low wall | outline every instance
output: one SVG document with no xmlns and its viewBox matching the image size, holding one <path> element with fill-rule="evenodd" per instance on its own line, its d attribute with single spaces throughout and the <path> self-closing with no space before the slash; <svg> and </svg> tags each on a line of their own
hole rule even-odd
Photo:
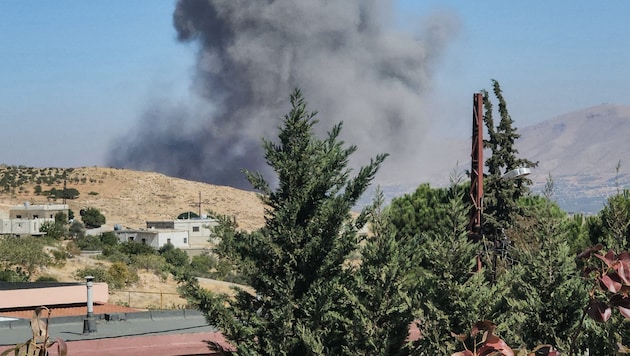
<svg viewBox="0 0 630 356">
<path fill-rule="evenodd" d="M 67 285 L 57 285 L 43 286 L 39 283 L 32 283 L 33 287 L 29 288 L 20 287 L 15 289 L 3 288 L 0 292 L 0 309 L 32 307 L 51 305 L 85 303 L 87 302 L 87 288 L 85 284 Z M 109 296 L 107 283 L 94 283 L 92 290 L 93 301 L 100 303 L 107 303 Z"/>
</svg>

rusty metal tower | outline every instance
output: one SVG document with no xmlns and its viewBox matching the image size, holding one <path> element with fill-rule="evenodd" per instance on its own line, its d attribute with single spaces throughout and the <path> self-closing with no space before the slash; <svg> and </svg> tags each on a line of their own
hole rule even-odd
<svg viewBox="0 0 630 356">
<path fill-rule="evenodd" d="M 471 165 L 470 176 L 471 180 L 470 193 L 470 198 L 472 202 L 472 206 L 470 212 L 470 219 L 468 227 L 469 235 L 473 240 L 478 240 L 481 236 L 481 218 L 482 212 L 483 182 L 483 171 L 484 167 L 483 154 L 483 93 L 474 93 L 473 98 L 472 145 L 471 158 Z"/>
</svg>

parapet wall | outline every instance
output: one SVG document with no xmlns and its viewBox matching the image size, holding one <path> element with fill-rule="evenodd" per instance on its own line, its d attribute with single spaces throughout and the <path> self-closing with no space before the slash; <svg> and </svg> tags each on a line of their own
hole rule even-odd
<svg viewBox="0 0 630 356">
<path fill-rule="evenodd" d="M 8 309 L 30 307 L 59 305 L 68 304 L 87 303 L 87 288 L 85 284 L 68 285 L 66 284 L 58 285 L 42 286 L 38 283 L 32 283 L 34 288 L 25 288 L 23 287 L 14 289 L 4 288 L 0 291 L 0 309 Z M 108 285 L 105 283 L 94 283 L 92 289 L 93 302 L 98 303 L 107 303 L 109 295 L 108 292 Z"/>
</svg>

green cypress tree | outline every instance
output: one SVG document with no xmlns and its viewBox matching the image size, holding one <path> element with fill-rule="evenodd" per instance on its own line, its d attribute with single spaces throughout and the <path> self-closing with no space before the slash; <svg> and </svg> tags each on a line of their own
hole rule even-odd
<svg viewBox="0 0 630 356">
<path fill-rule="evenodd" d="M 587 287 L 580 276 L 575 257 L 571 250 L 568 240 L 570 230 L 567 216 L 551 199 L 547 190 L 545 196 L 530 196 L 522 198 L 519 203 L 523 210 L 523 216 L 517 217 L 511 238 L 522 243 L 514 246 L 510 255 L 515 261 L 514 267 L 504 276 L 510 279 L 510 287 L 506 299 L 507 305 L 504 312 L 496 321 L 509 332 L 503 334 L 509 342 L 515 345 L 526 345 L 530 349 L 540 344 L 552 344 L 562 350 L 568 351 L 574 334 L 588 300 Z"/>
<path fill-rule="evenodd" d="M 493 106 L 487 91 L 483 91 L 484 97 L 484 121 L 489 138 L 484 140 L 484 148 L 490 149 L 491 154 L 485 161 L 488 171 L 484 178 L 484 186 L 482 226 L 482 242 L 486 251 L 485 262 L 487 266 L 492 266 L 488 270 L 490 280 L 494 282 L 502 271 L 511 263 L 507 251 L 511 242 L 508 238 L 509 230 L 513 227 L 517 217 L 522 215 L 522 210 L 518 204 L 519 199 L 529 194 L 530 180 L 526 178 L 510 179 L 503 178 L 504 174 L 514 169 L 523 167 L 530 168 L 537 166 L 537 163 L 518 157 L 518 151 L 515 147 L 515 142 L 520 136 L 513 125 L 513 121 L 507 109 L 507 105 L 498 82 L 493 80 L 493 92 L 499 103 L 498 110 L 500 117 L 499 124 L 495 126 L 493 115 Z"/>
<path fill-rule="evenodd" d="M 483 227 L 486 235 L 491 236 L 499 236 L 502 229 L 506 229 L 512 226 L 516 216 L 522 213 L 517 203 L 520 198 L 529 194 L 530 179 L 522 178 L 514 180 L 502 179 L 503 175 L 511 170 L 522 167 L 533 168 L 539 163 L 518 157 L 518 151 L 515 146 L 516 140 L 520 137 L 510 115 L 498 81 L 493 80 L 493 91 L 499 103 L 498 108 L 501 120 L 495 128 L 493 117 L 493 106 L 487 91 L 483 91 L 484 95 L 484 121 L 488 135 L 488 139 L 484 140 L 484 148 L 490 149 L 491 154 L 485 161 L 488 173 L 484 180 L 484 218 L 485 222 Z"/>
<path fill-rule="evenodd" d="M 300 91 L 296 90 L 291 96 L 291 112 L 284 117 L 278 143 L 262 140 L 266 159 L 278 176 L 278 187 L 273 191 L 260 173 L 246 172 L 247 177 L 266 205 L 266 224 L 260 231 L 251 234 L 230 232 L 221 243 L 224 254 L 240 265 L 240 271 L 246 275 L 255 293 L 239 290 L 234 300 L 202 290 L 193 281 L 183 287 L 183 294 L 193 298 L 206 314 L 209 322 L 219 327 L 228 339 L 234 343 L 241 355 L 304 355 L 343 354 L 350 351 L 347 334 L 352 325 L 353 305 L 347 287 L 353 284 L 352 269 L 346 266 L 348 255 L 357 248 L 357 225 L 351 219 L 350 211 L 370 183 L 386 155 L 379 155 L 352 178 L 347 159 L 356 150 L 355 146 L 346 146 L 338 138 L 342 125 L 335 125 L 324 140 L 315 137 L 313 130 L 315 113 L 308 112 Z"/>
<path fill-rule="evenodd" d="M 596 243 L 602 243 L 607 248 L 617 251 L 625 251 L 630 250 L 630 191 L 624 190 L 609 197 L 606 202 L 603 209 L 598 214 L 599 218 L 597 232 L 591 239 Z"/>
<path fill-rule="evenodd" d="M 388 223 L 386 215 L 382 210 L 384 198 L 381 190 L 377 189 L 375 200 L 369 211 L 370 234 L 366 238 L 362 248 L 360 265 L 353 274 L 355 283 L 351 292 L 354 310 L 351 331 L 348 335 L 348 354 L 357 355 L 407 355 L 410 351 L 406 348 L 410 325 L 413 320 L 414 307 L 411 296 L 411 276 L 410 271 L 413 265 L 414 242 L 409 236 L 397 234 L 392 225 Z"/>
<path fill-rule="evenodd" d="M 413 237 L 413 244 L 409 249 L 412 256 L 413 264 L 409 279 L 414 304 L 418 317 L 416 321 L 422 337 L 413 343 L 413 354 L 424 355 L 442 355 L 453 354 L 461 344 L 451 333 L 463 333 L 469 330 L 471 325 L 479 320 L 494 318 L 503 289 L 501 284 L 490 285 L 483 273 L 474 273 L 479 248 L 478 244 L 469 240 L 467 230 L 469 207 L 463 202 L 466 191 L 465 186 L 458 184 L 460 180 L 454 179 L 450 188 L 446 190 L 445 199 L 436 206 L 423 206 L 418 212 L 434 208 L 444 212 L 437 221 L 432 222 L 435 226 L 429 231 L 419 231 Z"/>
</svg>

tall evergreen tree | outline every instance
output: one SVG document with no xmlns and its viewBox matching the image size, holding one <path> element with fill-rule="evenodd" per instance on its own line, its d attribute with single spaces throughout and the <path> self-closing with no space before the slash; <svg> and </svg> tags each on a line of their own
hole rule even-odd
<svg viewBox="0 0 630 356">
<path fill-rule="evenodd" d="M 491 154 L 485 161 L 488 173 L 484 180 L 484 218 L 485 222 L 483 228 L 486 235 L 499 236 L 502 229 L 508 228 L 513 225 L 515 218 L 521 211 L 517 203 L 520 198 L 528 194 L 531 182 L 527 177 L 514 180 L 502 179 L 503 175 L 511 170 L 522 167 L 533 168 L 539 163 L 518 157 L 518 151 L 515 146 L 516 140 L 520 137 L 510 115 L 498 81 L 493 80 L 493 91 L 498 101 L 498 111 L 500 115 L 499 125 L 495 126 L 493 116 L 493 106 L 488 92 L 484 90 L 484 121 L 488 135 L 488 139 L 484 140 L 484 148 L 490 149 Z"/>
<path fill-rule="evenodd" d="M 412 204 L 416 207 L 416 214 L 423 217 L 427 211 L 434 210 L 444 212 L 431 221 L 427 221 L 424 230 L 416 230 L 410 237 L 412 242 L 408 250 L 411 254 L 413 263 L 408 281 L 417 315 L 417 324 L 422 337 L 414 341 L 412 354 L 423 355 L 447 355 L 456 351 L 460 341 L 452 337 L 452 332 L 463 333 L 477 320 L 490 319 L 495 317 L 497 301 L 501 300 L 502 291 L 501 284 L 490 285 L 482 273 L 471 273 L 475 269 L 478 252 L 478 245 L 468 239 L 467 227 L 469 206 L 464 203 L 465 188 L 455 176 L 449 189 L 438 188 L 431 192 L 428 187 L 422 187 L 410 196 L 394 200 L 389 211 L 392 221 L 399 222 L 399 212 Z M 397 227 L 395 231 L 402 235 L 397 238 L 401 241 L 408 231 Z M 411 217 L 407 220 L 412 226 L 421 220 Z M 441 197 L 436 200 L 430 197 Z"/>
<path fill-rule="evenodd" d="M 363 224 L 354 223 L 349 212 L 370 183 L 386 155 L 379 155 L 352 178 L 347 159 L 356 150 L 356 146 L 346 146 L 338 138 L 342 125 L 335 125 L 324 140 L 315 137 L 313 130 L 315 113 L 308 112 L 300 91 L 296 90 L 291 96 L 291 112 L 284 117 L 277 144 L 263 139 L 266 160 L 278 176 L 278 188 L 273 191 L 260 173 L 246 172 L 247 178 L 259 192 L 266 207 L 266 224 L 260 231 L 252 234 L 228 233 L 222 243 L 222 251 L 241 267 L 255 293 L 238 290 L 235 300 L 200 290 L 194 281 L 184 286 L 184 294 L 195 300 L 211 322 L 219 327 L 229 340 L 236 344 L 241 355 L 314 355 L 351 353 L 347 335 L 352 323 L 353 307 L 347 286 L 353 285 L 352 270 L 346 264 L 348 255 L 357 248 L 357 226 Z"/>
<path fill-rule="evenodd" d="M 410 325 L 413 319 L 414 307 L 411 288 L 412 283 L 410 271 L 413 267 L 415 242 L 410 235 L 398 235 L 392 225 L 388 223 L 386 214 L 382 209 L 384 200 L 382 191 L 378 188 L 373 205 L 369 209 L 369 217 L 370 233 L 362 244 L 360 265 L 354 273 L 354 285 L 351 293 L 354 307 L 353 320 L 348 345 L 353 345 L 348 354 L 359 355 L 377 355 L 388 356 L 409 354 L 409 350 L 406 348 Z"/>
<path fill-rule="evenodd" d="M 519 204 L 523 209 L 523 215 L 517 218 L 510 237 L 520 242 L 515 245 L 511 255 L 517 263 L 507 274 L 511 281 L 509 292 L 506 297 L 507 308 L 496 321 L 510 332 L 502 334 L 514 345 L 527 345 L 530 349 L 539 344 L 552 344 L 558 348 L 567 351 L 588 300 L 587 287 L 580 276 L 575 257 L 568 242 L 569 220 L 566 215 L 550 198 L 549 193 L 544 196 L 530 196 L 522 198 Z"/>
<path fill-rule="evenodd" d="M 593 229 L 594 235 L 591 239 L 596 243 L 602 243 L 606 247 L 618 251 L 625 251 L 630 250 L 630 190 L 623 190 L 609 197 L 606 202 L 603 209 L 598 213 L 599 219 L 593 225 Z"/>
<path fill-rule="evenodd" d="M 515 142 L 520 136 L 513 125 L 513 121 L 507 109 L 507 105 L 498 82 L 493 80 L 493 91 L 499 103 L 498 110 L 500 117 L 499 124 L 495 126 L 493 115 L 493 106 L 488 92 L 484 91 L 484 121 L 489 138 L 484 140 L 484 148 L 490 149 L 491 154 L 485 161 L 488 172 L 484 179 L 483 213 L 482 220 L 482 241 L 486 251 L 485 262 L 489 267 L 489 277 L 492 281 L 496 281 L 499 272 L 505 269 L 510 263 L 509 255 L 506 253 L 511 242 L 508 238 L 508 230 L 514 226 L 517 216 L 522 215 L 522 209 L 518 204 L 518 200 L 529 193 L 530 180 L 526 178 L 510 179 L 503 178 L 505 174 L 514 169 L 523 167 L 530 168 L 535 167 L 537 163 L 518 157 L 518 151 L 515 147 Z"/>
</svg>

